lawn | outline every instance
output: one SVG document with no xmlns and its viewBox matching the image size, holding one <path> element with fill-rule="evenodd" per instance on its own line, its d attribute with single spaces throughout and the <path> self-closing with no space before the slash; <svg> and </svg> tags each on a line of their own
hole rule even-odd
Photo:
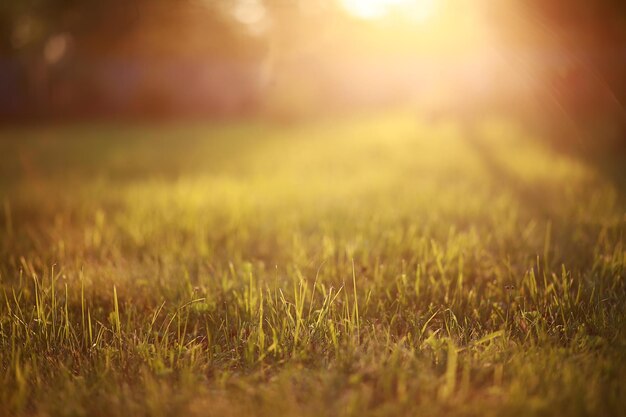
<svg viewBox="0 0 626 417">
<path fill-rule="evenodd" d="M 0 131 L 0 415 L 33 416 L 613 416 L 626 414 L 626 214 L 623 188 L 599 166 L 556 151 L 512 122 L 493 119 L 467 129 L 447 120 L 428 123 L 407 112 L 282 125 L 266 121 L 206 124 L 44 126 Z"/>
</svg>

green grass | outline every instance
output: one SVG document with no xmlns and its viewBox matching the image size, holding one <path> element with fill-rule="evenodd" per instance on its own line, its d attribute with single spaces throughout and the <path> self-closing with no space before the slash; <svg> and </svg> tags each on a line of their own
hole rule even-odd
<svg viewBox="0 0 626 417">
<path fill-rule="evenodd" d="M 66 416 L 350 416 L 465 416 L 624 415 L 626 407 L 626 351 L 625 214 L 621 190 L 594 167 L 551 151 L 510 123 L 487 121 L 473 138 L 453 123 L 425 124 L 408 115 L 396 115 L 284 127 L 263 123 L 211 126 L 78 126 L 4 130 L 0 135 L 2 214 L 0 225 L 0 415 Z"/>
</svg>

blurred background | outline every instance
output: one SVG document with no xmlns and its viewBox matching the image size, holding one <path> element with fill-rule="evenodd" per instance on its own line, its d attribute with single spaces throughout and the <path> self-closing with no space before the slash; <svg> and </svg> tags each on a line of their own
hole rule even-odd
<svg viewBox="0 0 626 417">
<path fill-rule="evenodd" d="M 259 118 L 286 123 L 307 119 L 383 110 L 398 107 L 414 109 L 416 118 L 435 122 L 449 118 L 467 125 L 490 116 L 504 116 L 541 135 L 558 148 L 587 153 L 613 154 L 626 150 L 624 101 L 626 97 L 626 7 L 618 0 L 510 0 L 505 2 L 492 0 L 109 0 L 4 0 L 0 5 L 0 121 L 8 125 L 80 120 L 211 120 Z"/>
</svg>

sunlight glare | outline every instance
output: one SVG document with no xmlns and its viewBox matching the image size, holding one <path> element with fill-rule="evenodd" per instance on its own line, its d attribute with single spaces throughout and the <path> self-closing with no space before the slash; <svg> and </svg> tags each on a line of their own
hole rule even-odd
<svg viewBox="0 0 626 417">
<path fill-rule="evenodd" d="M 369 20 L 381 19 L 392 13 L 398 13 L 417 22 L 424 22 L 433 16 L 436 11 L 437 5 L 437 0 L 342 0 L 342 4 L 345 10 L 351 15 L 357 18 Z"/>
</svg>

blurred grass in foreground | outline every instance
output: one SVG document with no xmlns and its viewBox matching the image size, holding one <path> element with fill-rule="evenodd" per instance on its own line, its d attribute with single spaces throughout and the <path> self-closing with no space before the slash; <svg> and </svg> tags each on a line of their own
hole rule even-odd
<svg viewBox="0 0 626 417">
<path fill-rule="evenodd" d="M 624 250 L 625 217 L 621 191 L 590 166 L 551 151 L 506 121 L 485 121 L 472 139 L 454 123 L 427 124 L 402 114 L 286 127 L 260 123 L 212 126 L 114 127 L 83 126 L 22 129 L 1 132 L 3 219 L 0 225 L 0 415 L 330 415 L 620 415 L 626 406 L 626 367 Z"/>
</svg>

